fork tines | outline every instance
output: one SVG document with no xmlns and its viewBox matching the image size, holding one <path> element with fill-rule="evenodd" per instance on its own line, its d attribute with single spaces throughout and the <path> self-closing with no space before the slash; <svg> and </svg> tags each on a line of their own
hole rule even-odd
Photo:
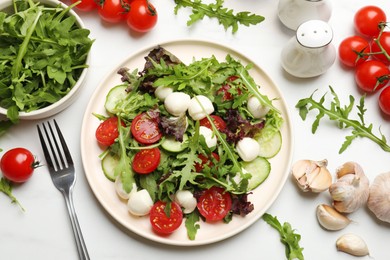
<svg viewBox="0 0 390 260">
<path fill-rule="evenodd" d="M 37 126 L 38 132 L 43 151 L 47 162 L 48 166 L 55 171 L 70 167 L 73 163 L 69 150 L 67 146 L 64 138 L 56 121 L 53 120 L 56 133 L 54 131 L 52 126 L 50 122 L 42 123 L 42 126 L 43 132 L 38 124 Z M 60 142 L 59 145 L 58 138 Z"/>
</svg>

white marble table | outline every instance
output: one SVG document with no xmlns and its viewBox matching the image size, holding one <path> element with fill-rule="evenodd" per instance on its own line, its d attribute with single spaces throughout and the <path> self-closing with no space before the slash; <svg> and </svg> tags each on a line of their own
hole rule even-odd
<svg viewBox="0 0 390 260">
<path fill-rule="evenodd" d="M 80 13 L 85 24 L 91 31 L 91 37 L 97 39 L 92 50 L 91 68 L 85 87 L 77 101 L 67 109 L 55 116 L 63 129 L 77 166 L 78 178 L 74 194 L 76 209 L 91 259 L 182 259 L 285 259 L 283 246 L 279 241 L 279 234 L 264 222 L 260 220 L 238 235 L 217 243 L 198 247 L 181 247 L 169 246 L 149 241 L 126 230 L 109 216 L 95 198 L 84 175 L 80 154 L 80 130 L 84 111 L 92 93 L 101 80 L 126 57 L 147 46 L 177 39 L 205 39 L 226 45 L 252 58 L 276 83 L 286 98 L 294 128 L 295 143 L 293 161 L 301 159 L 328 159 L 331 172 L 346 161 L 355 161 L 361 164 L 371 181 L 379 173 L 390 171 L 389 155 L 369 140 L 358 139 L 342 154 L 337 153 L 348 131 L 340 130 L 332 123 L 324 120 L 315 135 L 311 134 L 311 125 L 315 114 L 310 114 L 307 122 L 302 121 L 295 107 L 296 102 L 318 89 L 318 95 L 325 93 L 330 85 L 339 93 L 341 100 L 345 102 L 350 93 L 359 99 L 360 95 L 355 86 L 352 72 L 343 69 L 337 61 L 323 76 L 310 79 L 297 79 L 285 74 L 280 65 L 280 52 L 286 41 L 293 36 L 293 32 L 285 28 L 277 18 L 277 0 L 227 0 L 225 5 L 238 11 L 249 10 L 265 16 L 266 20 L 257 26 L 241 27 L 236 34 L 226 31 L 213 20 L 205 19 L 189 28 L 185 25 L 189 12 L 182 8 L 176 17 L 173 12 L 174 1 L 152 1 L 159 13 L 159 20 L 155 29 L 144 35 L 130 34 L 125 26 L 102 24 L 96 13 Z M 7 197 L 0 195 L 0 258 L 7 260 L 35 259 L 40 260 L 50 259 L 63 260 L 77 259 L 77 252 L 63 198 L 52 184 L 46 168 L 41 166 L 27 183 L 14 187 L 14 194 L 27 210 L 23 213 L 18 207 L 10 204 Z M 335 240 L 343 233 L 355 233 L 364 238 L 374 259 L 379 260 L 389 259 L 390 225 L 377 221 L 365 207 L 348 216 L 355 222 L 342 231 L 332 232 L 323 230 L 316 221 L 315 207 L 321 203 L 329 203 L 329 194 L 325 192 L 318 195 L 304 194 L 298 190 L 292 179 L 288 178 L 278 198 L 267 212 L 278 217 L 281 222 L 288 221 L 302 237 L 301 244 L 306 259 L 324 260 L 331 259 L 353 259 L 355 257 L 336 251 Z M 336 46 L 345 37 L 353 34 L 352 19 L 355 11 L 364 5 L 376 4 L 389 12 L 390 2 L 383 0 L 344 0 L 333 2 L 333 13 L 329 22 L 335 32 L 333 42 Z M 37 121 L 21 123 L 0 139 L 0 147 L 5 150 L 18 146 L 26 147 L 35 153 L 38 158 L 43 158 L 36 132 Z M 382 132 L 390 139 L 390 119 L 380 115 L 377 100 L 378 94 L 366 97 L 367 120 L 377 127 L 381 125 Z"/>
</svg>

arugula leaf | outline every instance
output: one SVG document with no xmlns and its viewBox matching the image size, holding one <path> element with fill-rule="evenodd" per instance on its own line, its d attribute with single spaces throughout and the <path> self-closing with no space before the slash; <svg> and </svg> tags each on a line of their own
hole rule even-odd
<svg viewBox="0 0 390 260">
<path fill-rule="evenodd" d="M 200 229 L 200 225 L 198 223 L 200 219 L 199 214 L 196 210 L 187 215 L 186 213 L 186 217 L 185 224 L 186 228 L 188 237 L 190 240 L 195 240 L 196 235 L 198 230 Z"/>
<path fill-rule="evenodd" d="M 346 150 L 351 145 L 352 141 L 359 137 L 364 137 L 368 138 L 380 146 L 385 152 L 390 152 L 390 147 L 387 143 L 386 137 L 381 133 L 379 128 L 380 135 L 378 138 L 372 131 L 373 125 L 371 124 L 367 125 L 364 119 L 364 114 L 366 111 L 364 104 L 365 96 L 361 96 L 359 104 L 355 106 L 358 110 L 358 120 L 349 118 L 354 106 L 355 99 L 351 94 L 349 97 L 349 105 L 343 107 L 340 102 L 339 98 L 332 87 L 329 86 L 333 99 L 330 105 L 330 108 L 326 108 L 324 105 L 326 93 L 321 97 L 319 101 L 315 101 L 313 98 L 314 92 L 310 97 L 299 100 L 295 107 L 299 109 L 299 114 L 303 120 L 305 120 L 310 110 L 318 109 L 318 113 L 312 125 L 312 133 L 314 134 L 317 130 L 321 119 L 326 115 L 331 120 L 337 122 L 340 129 L 352 128 L 351 134 L 345 137 L 345 140 L 339 151 L 340 154 Z"/>
<path fill-rule="evenodd" d="M 5 178 L 1 178 L 0 181 L 0 192 L 2 192 L 8 196 L 11 200 L 12 203 L 14 203 L 18 204 L 20 208 L 24 211 L 25 211 L 21 204 L 19 202 L 16 198 L 12 193 L 12 183 L 6 179 Z"/>
<path fill-rule="evenodd" d="M 177 14 L 179 9 L 183 7 L 188 7 L 192 9 L 192 13 L 189 20 L 187 22 L 187 26 L 190 26 L 196 22 L 203 19 L 206 16 L 212 18 L 218 18 L 219 24 L 223 25 L 225 30 L 231 27 L 232 29 L 232 33 L 238 32 L 238 25 L 241 24 L 245 26 L 254 25 L 264 21 L 264 17 L 259 15 L 253 14 L 249 12 L 239 12 L 234 14 L 232 9 L 228 9 L 223 6 L 224 2 L 223 0 L 216 0 L 216 2 L 211 4 L 205 4 L 200 0 L 174 0 L 176 5 L 174 9 L 174 13 Z"/>
<path fill-rule="evenodd" d="M 304 260 L 304 257 L 302 252 L 303 248 L 300 247 L 299 242 L 301 238 L 300 234 L 295 233 L 290 224 L 286 222 L 282 225 L 279 221 L 276 216 L 274 218 L 271 214 L 265 213 L 262 217 L 263 220 L 279 232 L 281 241 L 285 246 L 285 253 L 288 260 L 298 259 L 300 260 Z"/>
</svg>

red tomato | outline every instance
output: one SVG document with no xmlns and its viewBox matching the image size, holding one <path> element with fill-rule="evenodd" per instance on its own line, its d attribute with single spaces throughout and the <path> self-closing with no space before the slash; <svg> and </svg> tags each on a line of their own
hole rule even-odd
<svg viewBox="0 0 390 260">
<path fill-rule="evenodd" d="M 338 52 L 339 54 L 339 59 L 343 65 L 350 67 L 354 67 L 364 62 L 368 57 L 368 55 L 363 55 L 369 53 L 370 53 L 370 49 L 369 42 L 365 39 L 359 36 L 351 36 L 346 38 L 340 43 Z"/>
<path fill-rule="evenodd" d="M 4 177 L 9 180 L 17 183 L 21 183 L 26 181 L 32 176 L 34 169 L 40 164 L 35 159 L 32 153 L 28 150 L 24 148 L 13 148 L 5 153 L 2 157 L 0 163 L 0 168 Z"/>
<path fill-rule="evenodd" d="M 134 137 L 139 143 L 144 144 L 151 144 L 157 142 L 162 136 L 157 122 L 151 118 L 145 113 L 140 113 L 142 114 L 137 115 L 132 122 L 131 127 L 131 132 Z"/>
<path fill-rule="evenodd" d="M 100 124 L 96 130 L 95 134 L 96 140 L 97 138 L 98 143 L 104 146 L 109 146 L 113 144 L 118 137 L 119 136 L 118 125 L 118 118 L 116 117 L 111 117 L 100 123 Z M 121 121 L 122 127 L 126 125 L 122 122 Z"/>
<path fill-rule="evenodd" d="M 390 32 L 386 31 L 382 33 L 380 38 L 378 39 L 379 41 L 379 43 L 387 54 L 390 55 Z M 389 59 L 384 55 L 386 54 L 374 54 L 373 57 L 389 65 L 390 63 Z M 373 40 L 371 46 L 371 52 L 374 53 L 382 52 L 382 51 L 380 47 L 376 42 L 377 41 Z"/>
<path fill-rule="evenodd" d="M 183 218 L 183 214 L 180 205 L 174 201 L 170 202 L 170 207 L 169 217 L 165 211 L 166 206 L 166 202 L 158 201 L 153 205 L 150 211 L 150 220 L 153 230 L 161 234 L 169 234 L 179 228 L 182 222 Z"/>
<path fill-rule="evenodd" d="M 155 26 L 157 22 L 158 16 L 157 12 L 154 6 L 147 0 L 136 0 L 131 2 L 129 11 L 126 18 L 127 24 L 131 30 L 144 33 L 149 31 Z"/>
<path fill-rule="evenodd" d="M 94 10 L 98 8 L 98 4 L 94 1 L 96 0 L 81 0 L 81 2 L 74 7 L 82 11 L 90 11 Z M 78 2 L 80 0 L 71 0 L 72 3 Z"/>
<path fill-rule="evenodd" d="M 210 115 L 211 118 L 216 127 L 219 131 L 224 131 L 222 130 L 226 129 L 226 124 L 225 122 L 220 116 L 216 115 Z M 204 126 L 210 128 L 208 129 L 212 129 L 211 123 L 210 122 L 207 117 L 200 120 L 200 126 Z"/>
<path fill-rule="evenodd" d="M 159 149 L 157 148 L 153 148 L 151 149 L 145 149 L 140 151 L 136 153 L 133 160 L 132 167 L 134 171 L 140 174 L 148 174 L 154 171 L 158 166 L 160 162 L 161 154 Z"/>
<path fill-rule="evenodd" d="M 379 24 L 382 22 L 386 22 L 386 15 L 384 11 L 380 8 L 376 6 L 365 6 L 357 11 L 354 17 L 354 22 L 355 30 L 360 34 L 369 37 L 374 37 L 378 35 L 380 31 L 380 29 Z"/>
<path fill-rule="evenodd" d="M 373 92 L 382 88 L 387 84 L 389 80 L 390 72 L 389 68 L 383 63 L 379 61 L 374 60 L 370 60 L 361 64 L 356 68 L 355 75 L 355 80 L 360 89 L 366 92 Z"/>
<path fill-rule="evenodd" d="M 222 220 L 228 213 L 231 209 L 232 202 L 231 197 L 229 193 L 224 191 L 224 189 L 219 187 L 212 187 L 211 189 L 205 190 L 198 200 L 197 207 L 201 215 L 206 218 L 207 221 L 215 221 Z"/>
<path fill-rule="evenodd" d="M 218 89 L 217 94 L 223 94 L 223 100 L 228 101 L 229 101 L 233 99 L 233 95 L 228 91 L 232 88 L 231 87 L 228 82 L 227 84 L 222 85 L 220 89 Z M 239 77 L 237 76 L 231 76 L 226 80 L 229 82 L 231 82 L 237 79 Z M 239 88 L 237 91 L 239 95 L 241 94 L 241 90 Z"/>
<path fill-rule="evenodd" d="M 386 87 L 381 93 L 379 97 L 379 105 L 384 114 L 390 115 L 390 87 Z"/>
<path fill-rule="evenodd" d="M 202 163 L 195 163 L 195 168 L 196 172 L 202 172 L 203 169 L 205 164 L 207 164 L 210 168 L 213 164 L 211 157 L 207 157 L 203 154 L 200 154 L 197 156 L 201 159 Z M 216 161 L 219 161 L 219 155 L 213 152 L 212 151 L 211 156 L 213 156 Z"/>
<path fill-rule="evenodd" d="M 117 23 L 125 19 L 127 11 L 124 7 L 126 2 L 121 0 L 106 0 L 98 7 L 98 12 L 101 18 L 105 21 L 109 23 Z"/>
</svg>

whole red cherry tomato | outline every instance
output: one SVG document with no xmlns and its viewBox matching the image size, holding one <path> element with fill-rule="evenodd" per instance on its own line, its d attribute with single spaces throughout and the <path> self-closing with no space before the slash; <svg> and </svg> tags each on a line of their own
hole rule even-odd
<svg viewBox="0 0 390 260">
<path fill-rule="evenodd" d="M 130 3 L 130 9 L 127 15 L 127 24 L 131 30 L 142 33 L 150 31 L 157 23 L 158 15 L 156 10 L 154 6 L 147 0 L 135 0 Z"/>
<path fill-rule="evenodd" d="M 362 37 L 356 35 L 345 38 L 340 44 L 338 52 L 339 54 L 339 59 L 341 63 L 348 67 L 354 67 L 364 62 L 369 57 L 367 53 L 371 52 L 370 51 L 370 46 L 368 41 Z"/>
<path fill-rule="evenodd" d="M 369 37 L 374 37 L 378 35 L 380 31 L 380 29 L 379 24 L 382 22 L 386 22 L 386 15 L 384 11 L 380 8 L 379 7 L 370 5 L 371 6 L 367 6 L 363 7 L 356 12 L 354 18 L 354 22 L 355 30 L 360 34 Z"/>
<path fill-rule="evenodd" d="M 13 182 L 17 183 L 21 183 L 27 181 L 31 177 L 33 173 L 35 168 L 40 164 L 35 159 L 32 153 L 28 150 L 24 148 L 14 148 L 7 151 L 2 157 L 0 163 L 0 168 L 2 173 L 5 178 Z"/>
<path fill-rule="evenodd" d="M 382 49 L 380 47 L 381 46 L 386 53 L 388 54 L 386 55 L 390 55 L 390 32 L 386 31 L 381 34 L 380 38 L 376 39 L 373 40 L 371 46 L 371 52 L 373 53 L 377 53 L 382 52 Z M 385 54 L 381 53 L 382 54 L 373 54 L 373 57 L 389 65 L 390 63 L 389 57 L 388 59 Z M 377 42 L 375 41 L 377 41 L 379 42 L 380 46 L 379 46 Z"/>
<path fill-rule="evenodd" d="M 98 7 L 98 12 L 101 18 L 105 21 L 109 23 L 117 23 L 125 19 L 126 17 L 127 9 L 126 11 L 127 3 L 126 1 L 118 0 L 106 0 Z"/>
<path fill-rule="evenodd" d="M 384 88 L 379 97 L 379 106 L 380 108 L 385 114 L 390 115 L 390 87 L 385 87 L 387 88 Z"/>
<path fill-rule="evenodd" d="M 390 73 L 388 66 L 381 62 L 376 60 L 370 60 L 361 64 L 356 68 L 355 75 L 355 80 L 360 89 L 366 92 L 373 92 L 380 89 L 386 85 L 389 81 Z"/>
</svg>

